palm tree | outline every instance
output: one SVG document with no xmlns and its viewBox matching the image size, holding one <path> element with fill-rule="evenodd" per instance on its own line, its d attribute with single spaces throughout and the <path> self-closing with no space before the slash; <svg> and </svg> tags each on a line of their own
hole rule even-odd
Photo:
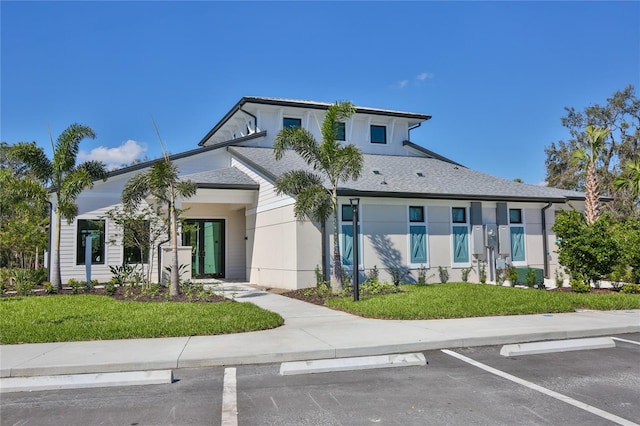
<svg viewBox="0 0 640 426">
<path fill-rule="evenodd" d="M 627 190 L 636 201 L 636 203 L 640 202 L 640 159 L 632 159 L 624 162 L 621 174 L 614 179 L 614 188 L 617 190 Z"/>
<path fill-rule="evenodd" d="M 338 123 L 356 113 L 353 104 L 349 102 L 337 102 L 329 107 L 321 128 L 322 142 L 318 142 L 308 130 L 295 127 L 285 128 L 279 132 L 274 141 L 274 153 L 276 160 L 281 160 L 287 149 L 293 149 L 316 173 L 305 170 L 294 170 L 284 173 L 277 181 L 275 187 L 278 194 L 288 194 L 297 198 L 294 209 L 295 217 L 301 220 L 308 219 L 323 223 L 333 214 L 333 267 L 331 284 L 334 291 L 342 290 L 342 272 L 339 245 L 338 216 L 338 202 L 337 189 L 340 182 L 359 179 L 362 171 L 364 158 L 359 148 L 352 144 L 342 145 L 336 138 Z M 323 185 L 325 179 L 329 184 L 329 190 Z"/>
<path fill-rule="evenodd" d="M 590 125 L 586 127 L 586 133 L 588 145 L 587 149 L 581 148 L 574 152 L 573 157 L 574 164 L 579 164 L 586 167 L 586 181 L 585 190 L 586 194 L 585 205 L 585 210 L 586 220 L 588 224 L 594 223 L 598 218 L 600 214 L 599 209 L 599 196 L 598 179 L 596 165 L 599 156 L 605 143 L 605 139 L 609 133 L 609 129 Z"/>
<path fill-rule="evenodd" d="M 78 124 L 72 124 L 58 136 L 55 146 L 51 138 L 53 153 L 52 161 L 47 157 L 43 149 L 32 143 L 18 143 L 12 147 L 10 155 L 23 162 L 30 167 L 34 176 L 48 184 L 51 191 L 55 193 L 55 201 L 54 205 L 56 221 L 54 228 L 53 239 L 54 254 L 51 267 L 51 284 L 62 290 L 60 263 L 60 242 L 61 220 L 63 216 L 69 225 L 78 214 L 78 207 L 75 201 L 82 191 L 92 188 L 95 181 L 101 179 L 106 180 L 107 172 L 103 163 L 98 161 L 87 161 L 76 165 L 80 142 L 87 137 L 94 139 L 96 135 L 90 127 Z"/>
<path fill-rule="evenodd" d="M 178 197 L 188 198 L 196 193 L 197 188 L 194 182 L 180 179 L 178 168 L 173 164 L 165 153 L 164 158 L 152 165 L 147 172 L 140 173 L 130 179 L 123 190 L 122 201 L 126 208 L 136 208 L 149 194 L 160 203 L 166 205 L 168 212 L 168 233 L 170 237 L 172 255 L 170 285 L 170 295 L 175 296 L 179 294 L 179 268 L 178 259 L 177 226 L 180 216 L 180 212 L 176 207 L 176 201 Z"/>
</svg>

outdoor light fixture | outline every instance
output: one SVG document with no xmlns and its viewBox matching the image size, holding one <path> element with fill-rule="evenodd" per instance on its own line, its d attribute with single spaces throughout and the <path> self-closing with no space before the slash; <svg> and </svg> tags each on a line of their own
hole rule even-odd
<svg viewBox="0 0 640 426">
<path fill-rule="evenodd" d="M 358 227 L 359 211 L 358 213 L 360 198 L 350 198 L 349 201 L 352 209 L 353 237 L 353 283 L 354 301 L 359 301 L 359 246 Z"/>
</svg>

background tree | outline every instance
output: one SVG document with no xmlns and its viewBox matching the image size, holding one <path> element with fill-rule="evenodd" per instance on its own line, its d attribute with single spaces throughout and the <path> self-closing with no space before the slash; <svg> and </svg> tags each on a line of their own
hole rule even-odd
<svg viewBox="0 0 640 426">
<path fill-rule="evenodd" d="M 568 129 L 570 136 L 569 140 L 553 143 L 545 149 L 547 155 L 546 164 L 547 173 L 546 180 L 549 186 L 582 191 L 586 189 L 586 171 L 572 161 L 574 153 L 578 148 L 587 148 L 589 143 L 585 128 L 590 125 L 610 130 L 598 155 L 596 167 L 601 193 L 612 197 L 613 201 L 604 206 L 604 211 L 611 211 L 616 218 L 633 216 L 640 217 L 637 203 L 627 191 L 616 191 L 613 185 L 614 178 L 621 173 L 621 165 L 628 160 L 640 159 L 639 145 L 640 141 L 640 103 L 633 86 L 629 85 L 624 90 L 616 92 L 608 99 L 605 105 L 595 104 L 577 112 L 574 107 L 565 107 L 567 114 L 561 119 L 562 125 Z"/>
<path fill-rule="evenodd" d="M 625 191 L 628 193 L 631 200 L 635 200 L 636 207 L 639 207 L 640 201 L 640 158 L 638 159 L 634 159 L 628 160 L 623 164 L 622 171 L 614 180 L 614 188 L 618 191 Z"/>
<path fill-rule="evenodd" d="M 589 125 L 586 129 L 586 133 L 588 145 L 587 147 L 579 147 L 574 151 L 572 160 L 574 164 L 578 164 L 582 169 L 586 169 L 586 179 L 585 190 L 586 194 L 585 207 L 586 220 L 588 224 L 594 223 L 600 215 L 600 199 L 597 170 L 596 165 L 604 144 L 605 139 L 609 133 L 608 129 L 604 129 Z"/>
<path fill-rule="evenodd" d="M 559 262 L 569 273 L 573 279 L 594 284 L 612 272 L 621 255 L 620 248 L 612 230 L 613 224 L 609 214 L 602 215 L 592 224 L 588 224 L 583 214 L 575 210 L 559 212 L 552 229 L 558 239 L 558 254 Z"/>
<path fill-rule="evenodd" d="M 322 142 L 319 143 L 309 131 L 303 128 L 291 127 L 281 130 L 277 135 L 274 142 L 274 153 L 276 160 L 282 159 L 289 148 L 295 151 L 316 173 L 305 170 L 294 170 L 284 173 L 277 181 L 275 187 L 278 194 L 288 194 L 296 198 L 294 213 L 298 219 L 308 219 L 323 223 L 333 214 L 333 251 L 331 284 L 334 291 L 341 291 L 343 287 L 341 260 L 339 246 L 338 198 L 337 191 L 339 183 L 358 179 L 362 172 L 364 157 L 359 148 L 352 144 L 343 144 L 336 140 L 338 124 L 355 113 L 354 105 L 349 102 L 337 102 L 328 109 L 321 128 Z M 328 189 L 324 184 L 328 181 Z M 353 265 L 357 265 L 356 259 Z"/>
<path fill-rule="evenodd" d="M 10 160 L 7 153 L 13 147 L 3 142 L 0 146 L 0 267 L 39 267 L 39 253 L 47 247 L 48 243 L 47 233 L 48 219 L 47 191 L 42 182 L 30 175 L 28 170 L 23 163 Z"/>
<path fill-rule="evenodd" d="M 166 207 L 169 219 L 166 230 L 170 237 L 172 254 L 170 285 L 170 296 L 179 295 L 179 270 L 177 234 L 181 211 L 176 208 L 176 200 L 181 197 L 186 198 L 193 196 L 196 192 L 197 188 L 195 183 L 189 180 L 181 180 L 179 176 L 179 170 L 169 159 L 165 152 L 164 158 L 153 164 L 149 170 L 138 174 L 129 180 L 122 192 L 122 202 L 127 209 L 136 209 L 147 196 L 152 196 L 160 204 Z"/>
<path fill-rule="evenodd" d="M 9 157 L 22 162 L 30 168 L 30 173 L 42 182 L 46 182 L 51 192 L 55 193 L 54 209 L 56 220 L 54 227 L 52 247 L 54 254 L 51 267 L 51 284 L 62 290 L 60 264 L 60 232 L 62 216 L 70 224 L 78 213 L 78 207 L 75 201 L 82 191 L 93 187 L 94 181 L 107 178 L 107 172 L 103 163 L 96 161 L 87 161 L 76 165 L 79 143 L 87 137 L 94 139 L 95 135 L 90 127 L 78 124 L 72 124 L 58 136 L 55 146 L 52 139 L 53 159 L 49 159 L 42 148 L 37 146 L 33 143 L 18 143 L 9 150 Z"/>
</svg>

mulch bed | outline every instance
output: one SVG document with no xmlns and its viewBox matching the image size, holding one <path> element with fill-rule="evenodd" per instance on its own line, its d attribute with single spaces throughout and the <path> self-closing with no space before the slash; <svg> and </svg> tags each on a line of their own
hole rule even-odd
<svg viewBox="0 0 640 426">
<path fill-rule="evenodd" d="M 32 295 L 25 297 L 44 297 L 48 296 L 53 297 L 57 295 L 67 295 L 86 294 L 108 296 L 117 300 L 126 301 L 155 302 L 179 302 L 202 303 L 207 303 L 228 302 L 229 300 L 221 296 L 213 294 L 209 292 L 205 294 L 191 296 L 184 291 L 180 294 L 172 297 L 168 296 L 168 288 L 164 287 L 160 287 L 157 294 L 153 294 L 146 292 L 140 287 L 127 288 L 123 286 L 117 287 L 114 295 L 108 295 L 103 288 L 99 287 L 77 293 L 73 293 L 72 289 L 64 286 L 62 290 L 52 294 L 45 291 L 41 286 L 36 286 Z M 1 297 L 19 297 L 21 296 L 11 291 L 2 295 Z"/>
</svg>

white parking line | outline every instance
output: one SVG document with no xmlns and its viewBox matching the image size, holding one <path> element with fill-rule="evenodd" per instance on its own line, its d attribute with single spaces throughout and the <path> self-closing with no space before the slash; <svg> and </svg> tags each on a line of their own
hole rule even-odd
<svg viewBox="0 0 640 426">
<path fill-rule="evenodd" d="M 632 344 L 640 345 L 640 342 L 636 341 L 629 340 L 615 337 L 612 337 L 610 338 L 616 341 L 619 341 Z"/>
<path fill-rule="evenodd" d="M 222 402 L 221 422 L 222 426 L 238 426 L 237 396 L 236 375 L 236 368 L 226 368 L 224 374 Z"/>
<path fill-rule="evenodd" d="M 493 374 L 532 389 L 584 410 L 617 424 L 627 426 L 640 426 L 636 423 L 607 412 L 551 390 L 486 365 L 458 353 L 444 349 L 442 352 Z"/>
</svg>

